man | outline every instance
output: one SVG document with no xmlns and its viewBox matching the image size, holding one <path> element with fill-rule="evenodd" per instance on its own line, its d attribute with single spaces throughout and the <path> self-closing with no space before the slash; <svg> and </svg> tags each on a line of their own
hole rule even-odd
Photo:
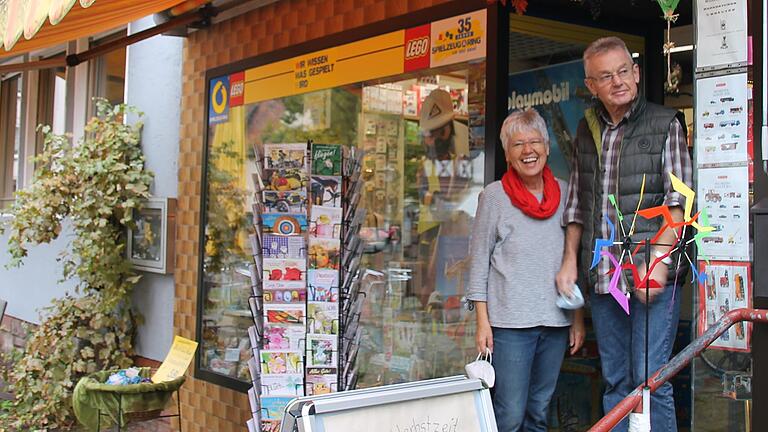
<svg viewBox="0 0 768 432">
<path fill-rule="evenodd" d="M 438 273 L 446 270 L 437 262 L 439 235 L 446 235 L 468 237 L 469 221 L 467 217 L 459 218 L 457 211 L 468 195 L 473 172 L 470 160 L 468 126 L 456 121 L 451 95 L 443 89 L 435 89 L 430 92 L 424 100 L 421 107 L 419 123 L 426 155 L 422 159 L 418 177 L 420 203 L 418 224 L 419 258 L 425 265 L 422 279 L 424 288 L 437 290 Z M 429 296 L 430 292 L 419 293 L 420 296 Z"/>
<path fill-rule="evenodd" d="M 595 40 L 584 52 L 585 84 L 597 101 L 594 107 L 587 110 L 577 129 L 568 198 L 562 222 L 567 228 L 563 263 L 556 280 L 559 292 L 567 294 L 576 281 L 587 292 L 594 290 L 591 300 L 592 317 L 599 348 L 603 376 L 607 384 L 602 402 L 606 413 L 645 380 L 645 316 L 649 316 L 648 374 L 652 374 L 669 360 L 677 329 L 680 301 L 679 289 L 684 273 L 667 258 L 653 268 L 650 277 L 663 288 L 648 290 L 648 305 L 644 286 L 634 286 L 623 273 L 619 287 L 625 292 L 631 291 L 629 316 L 608 293 L 612 269 L 610 261 L 603 257 L 595 269 L 590 270 L 595 239 L 609 238 L 610 232 L 606 220 L 616 222 L 617 240 L 629 233 L 636 209 L 668 205 L 675 221 L 682 221 L 684 198 L 672 188 L 669 171 L 689 185 L 692 175 L 691 162 L 687 152 L 685 125 L 682 113 L 647 102 L 637 95 L 640 72 L 623 41 L 614 36 Z M 677 431 L 672 386 L 667 382 L 651 396 L 651 423 L 653 431 Z M 641 241 L 656 235 L 663 222 L 660 218 L 649 220 L 638 217 L 634 223 L 633 241 Z M 676 240 L 676 232 L 667 229 L 651 250 L 652 261 L 668 252 Z M 616 211 L 609 199 L 612 193 L 624 218 L 625 226 L 620 228 Z M 626 419 L 613 431 L 627 431 L 628 423 Z M 642 280 L 646 266 L 635 259 Z M 644 175 L 645 183 L 642 203 L 638 203 Z M 611 250 L 617 258 L 622 251 L 615 247 Z"/>
<path fill-rule="evenodd" d="M 469 139 L 467 126 L 454 120 L 455 116 L 451 96 L 447 91 L 440 89 L 435 89 L 427 96 L 422 104 L 419 126 L 421 130 L 426 151 L 426 159 L 424 163 L 424 173 L 429 185 L 426 191 L 430 200 L 435 195 L 443 195 L 442 199 L 452 200 L 455 194 L 463 192 L 471 174 L 467 161 L 469 154 Z"/>
</svg>

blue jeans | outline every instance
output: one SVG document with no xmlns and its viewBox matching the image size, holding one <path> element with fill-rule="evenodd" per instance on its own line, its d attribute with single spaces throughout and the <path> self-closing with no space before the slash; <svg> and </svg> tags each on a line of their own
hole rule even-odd
<svg viewBox="0 0 768 432">
<path fill-rule="evenodd" d="M 493 362 L 496 375 L 493 398 L 493 404 L 496 421 L 499 432 L 547 432 L 547 409 L 555 388 L 569 338 L 569 327 L 539 327 L 516 329 L 493 327 Z"/>
<path fill-rule="evenodd" d="M 630 316 L 626 314 L 610 294 L 600 295 L 594 293 L 591 297 L 591 313 L 599 350 L 602 372 L 606 387 L 603 397 L 603 406 L 606 413 L 638 386 L 645 382 L 645 318 L 647 313 L 649 317 L 649 342 L 648 375 L 651 376 L 669 360 L 675 339 L 678 324 L 681 292 L 680 286 L 675 290 L 673 299 L 673 285 L 669 284 L 652 302 L 649 308 L 632 296 L 630 303 Z M 668 382 L 651 394 L 651 430 L 673 432 L 677 431 L 672 384 Z M 627 431 L 629 421 L 625 419 L 612 430 L 618 432 Z"/>
</svg>

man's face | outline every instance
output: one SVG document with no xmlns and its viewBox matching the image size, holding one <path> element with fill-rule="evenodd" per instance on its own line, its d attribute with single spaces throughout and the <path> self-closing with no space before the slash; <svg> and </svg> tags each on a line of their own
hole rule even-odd
<svg viewBox="0 0 768 432">
<path fill-rule="evenodd" d="M 430 131 L 424 134 L 424 142 L 427 146 L 432 147 L 436 150 L 439 156 L 446 156 L 449 150 L 451 134 L 451 122 Z"/>
<path fill-rule="evenodd" d="M 450 136 L 450 122 L 444 125 L 430 131 L 424 134 L 425 140 L 429 143 L 433 142 L 436 140 L 447 140 Z"/>
<path fill-rule="evenodd" d="M 601 101 L 609 112 L 629 106 L 638 94 L 638 85 L 640 77 L 639 68 L 623 50 L 614 49 L 593 56 L 587 59 L 585 66 L 587 75 L 585 83 L 591 93 Z"/>
</svg>

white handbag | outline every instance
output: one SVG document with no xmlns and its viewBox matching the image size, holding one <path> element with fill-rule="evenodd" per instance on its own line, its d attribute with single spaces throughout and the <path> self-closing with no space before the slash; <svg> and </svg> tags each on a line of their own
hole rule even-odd
<svg viewBox="0 0 768 432">
<path fill-rule="evenodd" d="M 492 354 L 487 347 L 485 353 L 479 353 L 475 361 L 472 362 L 465 365 L 465 372 L 469 378 L 476 378 L 481 380 L 490 388 L 494 387 L 495 379 L 495 371 L 492 364 Z"/>
</svg>

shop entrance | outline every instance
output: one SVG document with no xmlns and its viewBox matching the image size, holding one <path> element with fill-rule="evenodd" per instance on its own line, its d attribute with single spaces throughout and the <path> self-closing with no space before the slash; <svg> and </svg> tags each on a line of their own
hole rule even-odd
<svg viewBox="0 0 768 432">
<path fill-rule="evenodd" d="M 386 283 L 373 288 L 361 316 L 361 334 L 357 381 L 359 388 L 461 374 L 466 360 L 474 350 L 474 316 L 463 307 L 462 300 L 468 281 L 468 245 L 479 194 L 485 183 L 484 115 L 485 109 L 485 61 L 439 69 L 433 69 L 406 79 L 401 77 L 363 87 L 360 135 L 359 142 L 365 151 L 363 203 L 368 212 L 361 236 L 367 243 L 364 261 L 367 267 L 387 274 Z"/>
</svg>

